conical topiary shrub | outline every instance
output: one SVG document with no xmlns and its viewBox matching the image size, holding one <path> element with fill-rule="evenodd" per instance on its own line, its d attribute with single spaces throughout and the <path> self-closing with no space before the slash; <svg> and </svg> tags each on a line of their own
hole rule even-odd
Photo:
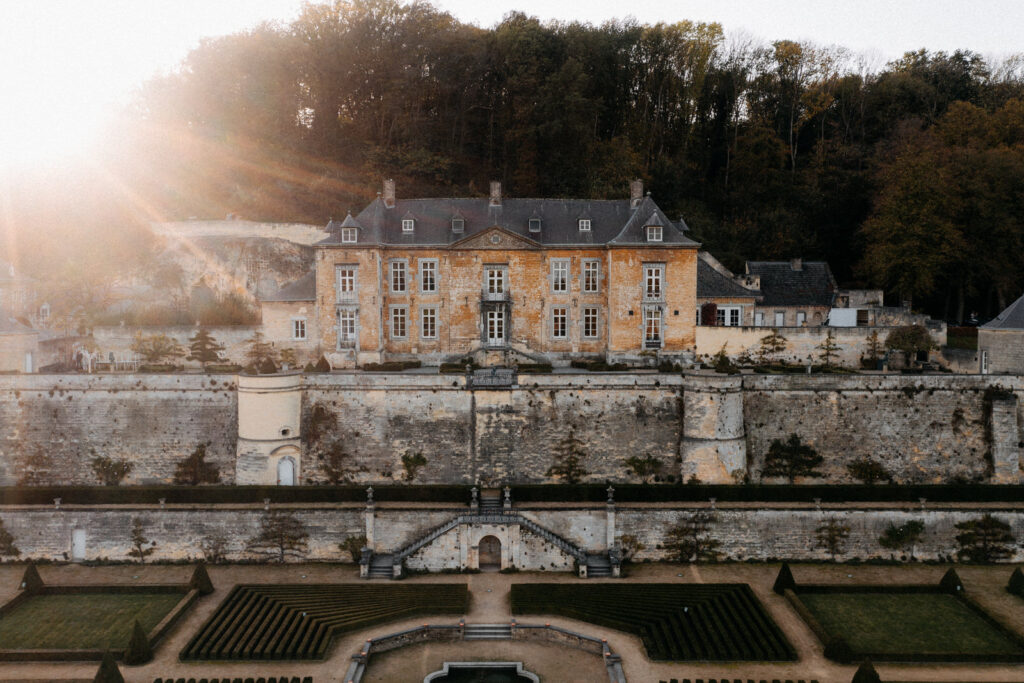
<svg viewBox="0 0 1024 683">
<path fill-rule="evenodd" d="M 869 660 L 865 660 L 858 668 L 852 680 L 852 683 L 882 683 L 879 675 Z"/>
<path fill-rule="evenodd" d="M 781 595 L 788 589 L 795 590 L 796 584 L 788 563 L 783 563 L 773 586 L 773 591 Z"/>
<path fill-rule="evenodd" d="M 37 592 L 44 587 L 44 583 L 40 576 L 36 567 L 33 563 L 29 563 L 26 568 L 21 581 L 20 588 L 29 593 L 33 593 Z"/>
<path fill-rule="evenodd" d="M 824 654 L 826 658 L 842 663 L 848 663 L 852 661 L 853 657 L 853 652 L 845 638 L 840 636 L 836 636 L 831 638 L 825 646 L 824 650 Z"/>
<path fill-rule="evenodd" d="M 108 651 L 105 652 L 99 668 L 93 680 L 93 683 L 125 683 L 124 679 L 112 654 Z"/>
<path fill-rule="evenodd" d="M 1011 575 L 1011 576 L 1007 586 L 1007 591 L 1024 599 L 1024 573 L 1018 566 Z"/>
<path fill-rule="evenodd" d="M 321 355 L 316 364 L 315 369 L 319 372 L 331 372 L 331 366 L 329 362 L 325 356 Z"/>
<path fill-rule="evenodd" d="M 134 665 L 139 665 L 153 660 L 153 653 L 148 637 L 137 620 L 134 623 L 131 637 L 124 659 L 127 664 Z"/>
<path fill-rule="evenodd" d="M 961 593 L 963 590 L 963 585 L 958 575 L 954 569 L 949 569 L 940 581 L 939 586 L 941 591 L 955 595 Z"/>
<path fill-rule="evenodd" d="M 200 563 L 196 566 L 189 583 L 190 588 L 198 591 L 200 595 L 207 595 L 213 592 L 214 588 L 207 571 L 204 563 Z"/>
</svg>

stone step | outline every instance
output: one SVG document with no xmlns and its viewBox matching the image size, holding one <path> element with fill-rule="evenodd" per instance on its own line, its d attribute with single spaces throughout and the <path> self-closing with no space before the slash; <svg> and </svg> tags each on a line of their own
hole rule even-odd
<svg viewBox="0 0 1024 683">
<path fill-rule="evenodd" d="M 511 626 L 507 624 L 477 624 L 473 625 L 465 625 L 464 640 L 508 640 L 512 638 L 511 630 Z"/>
</svg>

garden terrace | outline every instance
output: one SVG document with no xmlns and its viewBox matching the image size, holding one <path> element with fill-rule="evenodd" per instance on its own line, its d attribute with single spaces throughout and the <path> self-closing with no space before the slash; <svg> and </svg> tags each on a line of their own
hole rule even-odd
<svg viewBox="0 0 1024 683">
<path fill-rule="evenodd" d="M 825 646 L 825 656 L 846 663 L 869 659 L 873 661 L 1013 663 L 1024 662 L 1024 638 L 992 617 L 966 595 L 957 580 L 957 585 L 802 585 L 785 589 L 784 593 Z"/>
<path fill-rule="evenodd" d="M 46 585 L 30 591 L 26 589 L 0 609 L 0 661 L 68 661 L 101 660 L 108 649 L 120 658 L 129 644 L 134 624 L 137 620 L 153 646 L 198 597 L 198 591 L 190 589 L 188 585 L 98 585 L 60 586 Z"/>
<path fill-rule="evenodd" d="M 513 584 L 511 591 L 512 614 L 554 614 L 635 634 L 641 638 L 650 659 L 674 661 L 794 661 L 796 652 L 746 584 L 610 584 L 588 585 L 558 584 Z"/>
<path fill-rule="evenodd" d="M 468 592 L 465 584 L 393 585 L 384 586 L 340 584 L 304 585 L 240 585 L 235 587 L 181 653 L 181 660 L 323 659 L 337 634 L 372 625 L 421 615 L 464 614 L 468 607 Z"/>
</svg>

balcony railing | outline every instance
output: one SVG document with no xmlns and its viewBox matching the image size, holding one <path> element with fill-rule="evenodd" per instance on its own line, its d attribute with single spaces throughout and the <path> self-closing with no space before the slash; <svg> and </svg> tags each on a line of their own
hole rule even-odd
<svg viewBox="0 0 1024 683">
<path fill-rule="evenodd" d="M 482 301 L 487 302 L 505 302 L 510 300 L 510 296 L 508 291 L 498 292 L 492 292 L 484 291 L 482 294 Z"/>
<path fill-rule="evenodd" d="M 653 340 L 649 339 L 644 341 L 644 349 L 660 349 L 662 346 L 662 340 L 658 339 Z"/>
</svg>

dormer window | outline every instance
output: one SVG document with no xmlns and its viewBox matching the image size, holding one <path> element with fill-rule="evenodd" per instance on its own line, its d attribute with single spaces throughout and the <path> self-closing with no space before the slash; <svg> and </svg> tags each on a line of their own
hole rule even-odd
<svg viewBox="0 0 1024 683">
<path fill-rule="evenodd" d="M 651 225 L 646 227 L 647 235 L 647 242 L 662 242 L 663 236 L 663 227 Z"/>
<path fill-rule="evenodd" d="M 578 223 L 578 227 L 581 232 L 587 232 L 591 231 L 591 219 L 579 219 Z"/>
<path fill-rule="evenodd" d="M 465 222 L 464 218 L 458 217 L 453 217 L 451 223 L 453 233 L 463 233 L 465 229 Z"/>
<path fill-rule="evenodd" d="M 402 219 L 402 233 L 413 233 L 415 223 L 414 219 Z"/>
<path fill-rule="evenodd" d="M 534 233 L 539 233 L 541 230 L 541 218 L 529 218 L 529 232 Z"/>
<path fill-rule="evenodd" d="M 341 228 L 341 243 L 357 243 L 357 228 L 350 228 Z"/>
</svg>

